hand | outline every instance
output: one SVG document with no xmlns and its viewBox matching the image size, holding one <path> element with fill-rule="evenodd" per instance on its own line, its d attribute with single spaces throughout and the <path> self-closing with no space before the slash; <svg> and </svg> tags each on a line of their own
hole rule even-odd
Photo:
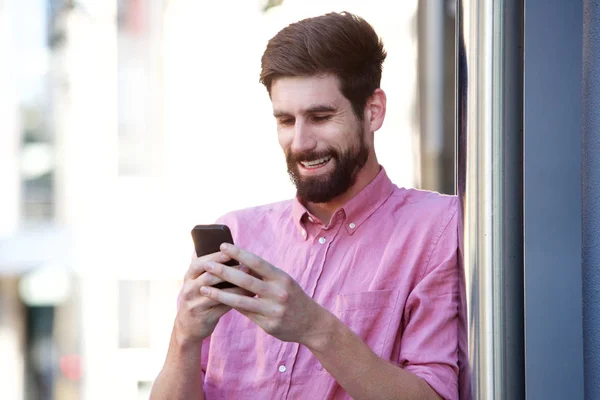
<svg viewBox="0 0 600 400">
<path fill-rule="evenodd" d="M 201 288 L 201 293 L 212 301 L 234 308 L 252 320 L 269 334 L 283 341 L 294 342 L 307 345 L 317 337 L 322 327 L 323 318 L 328 316 L 329 312 L 319 305 L 303 291 L 297 282 L 286 273 L 257 256 L 236 246 L 225 244 L 220 247 L 224 254 L 248 267 L 252 275 L 211 260 L 205 264 L 205 270 L 215 276 L 232 283 L 258 296 L 254 297 L 243 296 L 232 291 L 220 290 L 206 285 Z"/>
<path fill-rule="evenodd" d="M 209 273 L 205 273 L 204 264 L 209 261 L 216 262 L 226 262 L 232 259 L 220 251 L 212 254 L 197 258 L 193 258 L 189 268 L 184 277 L 184 283 L 180 294 L 179 305 L 175 327 L 178 339 L 184 343 L 200 343 L 213 332 L 220 318 L 232 308 L 200 295 L 200 287 L 211 286 L 223 282 L 221 278 Z M 252 294 L 240 288 L 222 289 L 226 293 L 244 297 Z M 245 274 L 243 267 L 240 271 L 239 267 L 230 267 L 241 274 Z"/>
</svg>

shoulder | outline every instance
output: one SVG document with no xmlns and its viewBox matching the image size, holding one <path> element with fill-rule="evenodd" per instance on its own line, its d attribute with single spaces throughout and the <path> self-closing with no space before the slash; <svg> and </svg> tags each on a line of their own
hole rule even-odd
<svg viewBox="0 0 600 400">
<path fill-rule="evenodd" d="M 263 230 L 271 226 L 277 226 L 287 221 L 291 220 L 292 199 L 253 207 L 228 212 L 219 218 L 216 223 L 227 225 L 231 230 L 234 236 L 240 231 L 240 227 L 244 227 L 246 230 L 254 228 Z"/>
<path fill-rule="evenodd" d="M 447 195 L 432 191 L 413 189 L 395 188 L 391 196 L 392 206 L 397 211 L 402 213 L 405 217 L 409 217 L 417 221 L 421 224 L 429 222 L 435 225 L 447 223 L 458 216 L 459 204 L 458 197 L 454 195 Z"/>
<path fill-rule="evenodd" d="M 419 227 L 423 234 L 422 242 L 428 245 L 424 247 L 427 261 L 424 265 L 423 276 L 440 265 L 445 265 L 451 272 L 456 266 L 456 257 L 459 243 L 458 232 L 460 212 L 460 203 L 458 197 L 453 195 L 445 195 L 429 191 L 410 189 L 407 194 L 407 207 L 411 208 L 411 213 L 417 216 Z"/>
<path fill-rule="evenodd" d="M 454 252 L 458 244 L 459 220 L 460 214 L 459 210 L 460 206 L 457 196 L 451 195 L 445 195 L 435 192 L 423 190 L 396 188 L 390 199 L 391 217 L 395 236 L 405 238 L 412 246 L 418 247 L 427 260 L 435 251 L 445 253 Z"/>
</svg>

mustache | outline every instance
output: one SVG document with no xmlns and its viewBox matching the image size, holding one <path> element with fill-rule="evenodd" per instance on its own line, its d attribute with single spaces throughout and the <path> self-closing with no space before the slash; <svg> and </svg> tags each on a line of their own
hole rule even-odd
<svg viewBox="0 0 600 400">
<path fill-rule="evenodd" d="M 319 151 L 314 151 L 292 152 L 290 151 L 286 153 L 286 160 L 288 164 L 292 163 L 296 163 L 306 161 L 312 161 L 320 159 L 330 155 L 333 158 L 338 158 L 338 152 L 334 149 L 326 149 Z"/>
</svg>

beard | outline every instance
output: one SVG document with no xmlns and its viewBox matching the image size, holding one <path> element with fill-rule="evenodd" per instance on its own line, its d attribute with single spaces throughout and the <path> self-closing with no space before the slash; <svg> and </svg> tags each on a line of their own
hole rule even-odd
<svg viewBox="0 0 600 400">
<path fill-rule="evenodd" d="M 346 149 L 339 151 L 334 148 L 329 148 L 322 151 L 312 151 L 297 153 L 286 152 L 286 158 L 288 173 L 297 190 L 297 196 L 301 201 L 315 203 L 326 203 L 343 194 L 351 188 L 356 181 L 357 175 L 367 162 L 369 151 L 364 141 L 364 136 L 362 130 L 357 135 L 358 140 L 354 145 Z M 335 161 L 334 170 L 322 176 L 301 176 L 299 164 L 302 161 L 311 161 L 331 156 L 330 162 Z"/>
</svg>

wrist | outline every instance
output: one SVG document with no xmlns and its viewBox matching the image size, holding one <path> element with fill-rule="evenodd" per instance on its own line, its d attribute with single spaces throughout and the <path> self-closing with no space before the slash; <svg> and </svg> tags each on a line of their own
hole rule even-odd
<svg viewBox="0 0 600 400">
<path fill-rule="evenodd" d="M 181 324 L 177 321 L 175 324 L 173 332 L 173 341 L 179 353 L 180 352 L 191 350 L 195 352 L 201 350 L 203 342 L 205 337 L 194 335 L 190 335 L 187 329 L 181 326 Z"/>
<path fill-rule="evenodd" d="M 323 353 L 326 349 L 330 348 L 332 343 L 333 343 L 343 327 L 345 327 L 337 317 L 326 309 L 322 308 L 322 311 L 316 319 L 311 332 L 305 339 L 304 344 L 312 353 Z"/>
</svg>

